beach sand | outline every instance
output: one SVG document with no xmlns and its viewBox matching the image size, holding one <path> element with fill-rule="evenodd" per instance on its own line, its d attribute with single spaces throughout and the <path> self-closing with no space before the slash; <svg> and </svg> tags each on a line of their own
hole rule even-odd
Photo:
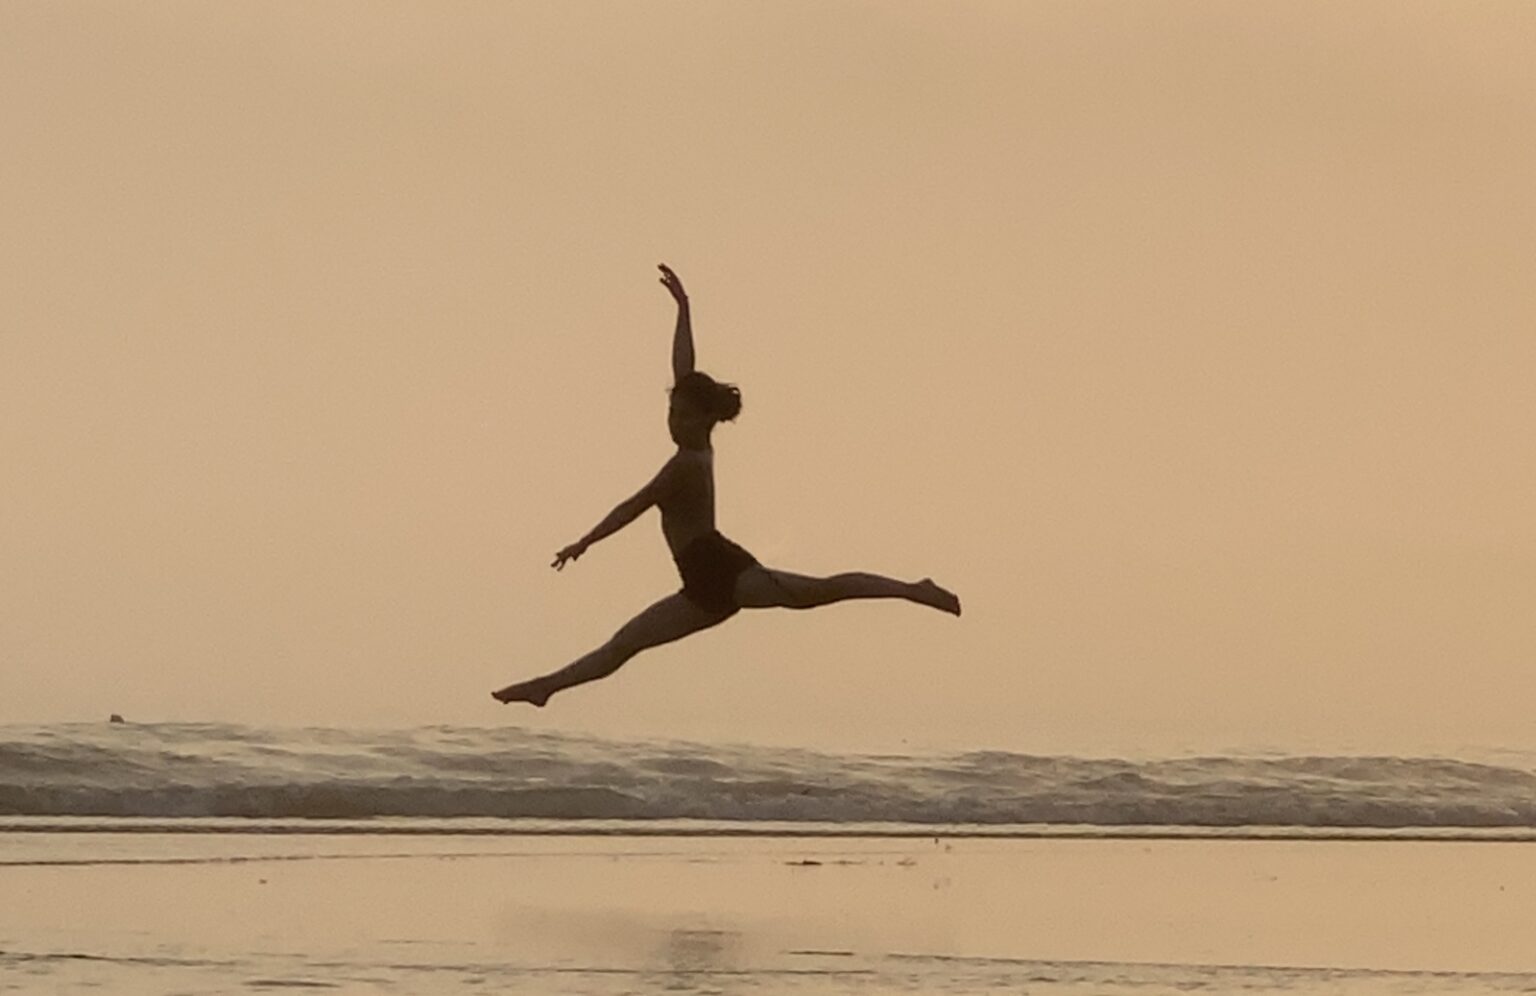
<svg viewBox="0 0 1536 996">
<path fill-rule="evenodd" d="M 823 839 L 199 834 L 0 833 L 0 992 L 241 993 L 270 990 L 425 993 L 467 991 L 592 994 L 666 992 L 1173 993 L 1194 987 L 1216 992 L 1515 992 L 1536 990 L 1536 845 L 1517 843 L 1150 840 Z"/>
</svg>

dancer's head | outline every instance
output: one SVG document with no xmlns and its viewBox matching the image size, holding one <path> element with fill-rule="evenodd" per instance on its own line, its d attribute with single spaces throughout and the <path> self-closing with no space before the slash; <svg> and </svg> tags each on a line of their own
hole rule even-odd
<svg viewBox="0 0 1536 996">
<path fill-rule="evenodd" d="M 740 392 L 734 385 L 722 383 L 699 371 L 693 371 L 682 377 L 673 388 L 669 407 L 668 424 L 673 439 L 680 445 L 702 445 L 717 422 L 735 420 L 742 407 Z"/>
</svg>

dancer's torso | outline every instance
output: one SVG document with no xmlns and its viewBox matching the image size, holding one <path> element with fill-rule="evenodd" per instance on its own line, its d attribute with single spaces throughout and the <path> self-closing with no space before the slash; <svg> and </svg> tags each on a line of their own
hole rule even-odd
<svg viewBox="0 0 1536 996">
<path fill-rule="evenodd" d="M 661 511 L 663 533 L 675 559 L 694 539 L 715 530 L 715 514 L 712 451 L 680 449 L 672 459 L 669 487 L 658 503 Z"/>
</svg>

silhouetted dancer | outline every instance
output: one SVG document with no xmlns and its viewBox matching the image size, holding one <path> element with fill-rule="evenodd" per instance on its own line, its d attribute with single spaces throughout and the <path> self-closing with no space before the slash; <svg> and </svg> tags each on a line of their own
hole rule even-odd
<svg viewBox="0 0 1536 996">
<path fill-rule="evenodd" d="M 733 420 L 742 408 L 739 390 L 696 370 L 688 299 L 678 275 L 661 264 L 662 282 L 679 306 L 671 356 L 675 382 L 670 397 L 667 426 L 678 449 L 649 483 L 617 506 L 583 538 L 559 551 L 551 565 L 557 570 L 580 557 L 594 543 L 620 530 L 654 505 L 661 510 L 663 532 L 683 581 L 682 591 L 659 600 L 620 628 L 606 643 L 567 666 L 546 675 L 507 686 L 492 695 L 503 703 L 526 701 L 542 707 L 555 692 L 610 675 L 637 653 L 719 624 L 743 608 L 810 608 L 851 599 L 898 598 L 960 615 L 959 598 L 930 579 L 908 582 L 863 572 L 814 577 L 768 568 L 716 530 L 711 435 L 716 423 Z"/>
</svg>

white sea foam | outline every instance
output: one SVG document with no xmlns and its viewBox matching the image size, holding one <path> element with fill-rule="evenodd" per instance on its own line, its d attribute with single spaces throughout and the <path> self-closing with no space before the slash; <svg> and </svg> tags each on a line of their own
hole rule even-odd
<svg viewBox="0 0 1536 996">
<path fill-rule="evenodd" d="M 1536 828 L 1536 769 L 1514 757 L 1494 763 L 1437 757 L 1220 756 L 1151 760 L 1035 756 L 993 750 L 944 755 L 843 755 L 761 747 L 607 740 L 523 730 L 438 727 L 399 730 L 275 729 L 219 724 L 72 724 L 45 726 L 0 726 L 0 815 L 19 817 L 223 817 L 363 820 L 381 817 L 462 817 L 613 821 L 730 821 L 737 824 L 1084 825 L 1089 827 Z"/>
</svg>

